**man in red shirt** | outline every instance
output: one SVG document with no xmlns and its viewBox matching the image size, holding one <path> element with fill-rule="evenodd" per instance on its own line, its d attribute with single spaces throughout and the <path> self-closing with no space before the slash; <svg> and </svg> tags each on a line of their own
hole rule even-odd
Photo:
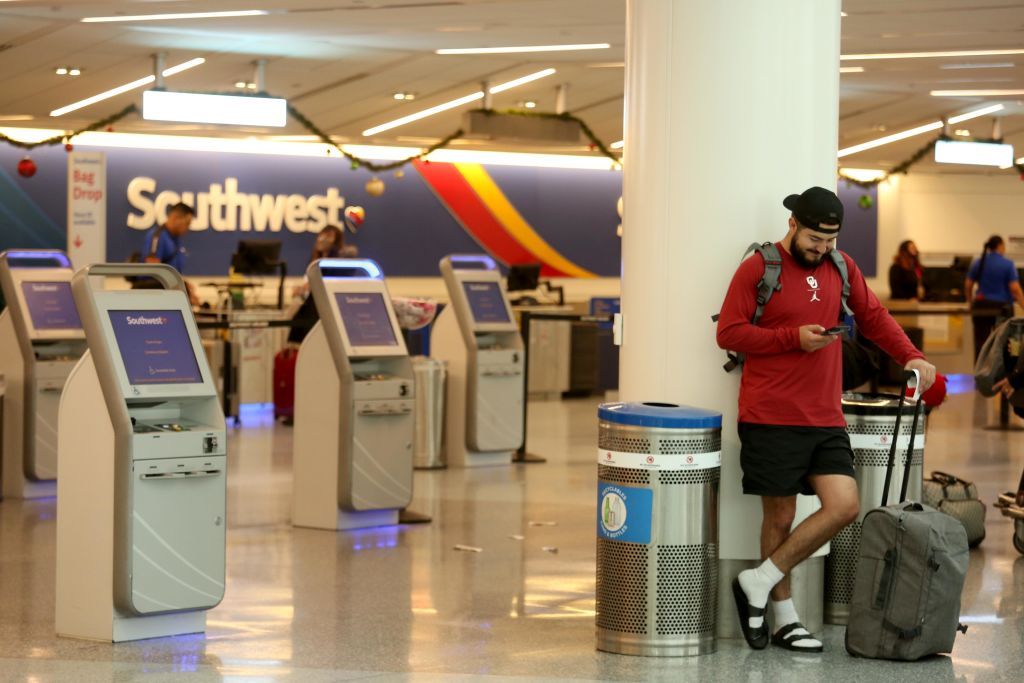
<svg viewBox="0 0 1024 683">
<path fill-rule="evenodd" d="M 762 496 L 761 566 L 741 573 L 732 585 L 744 635 L 751 647 L 762 650 L 770 642 L 793 651 L 820 652 L 823 644 L 802 626 L 792 602 L 788 573 L 858 517 L 859 497 L 854 476 L 853 455 L 841 407 L 842 353 L 837 334 L 823 334 L 836 324 L 842 312 L 842 276 L 829 255 L 842 224 L 843 206 L 835 193 L 814 186 L 800 195 L 789 195 L 782 204 L 791 211 L 787 236 L 775 245 L 781 256 L 781 289 L 773 293 L 757 325 L 751 323 L 756 309 L 757 288 L 765 269 L 764 259 L 754 256 L 741 263 L 730 284 L 718 321 L 717 340 L 719 346 L 745 355 L 739 399 L 739 425 L 744 494 Z M 909 370 L 919 370 L 923 392 L 935 381 L 935 367 L 928 363 L 866 285 L 862 273 L 849 255 L 840 252 L 847 266 L 850 291 L 847 303 L 861 332 Z M 817 494 L 823 506 L 793 530 L 797 493 Z M 774 634 L 770 637 L 764 613 L 771 594 Z"/>
</svg>

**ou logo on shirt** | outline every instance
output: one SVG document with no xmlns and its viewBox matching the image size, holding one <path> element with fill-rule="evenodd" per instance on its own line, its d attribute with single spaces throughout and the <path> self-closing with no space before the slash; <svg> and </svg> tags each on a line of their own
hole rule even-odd
<svg viewBox="0 0 1024 683">
<path fill-rule="evenodd" d="M 811 276 L 807 276 L 806 280 L 809 286 L 813 289 L 818 289 L 819 285 L 815 277 Z"/>
</svg>

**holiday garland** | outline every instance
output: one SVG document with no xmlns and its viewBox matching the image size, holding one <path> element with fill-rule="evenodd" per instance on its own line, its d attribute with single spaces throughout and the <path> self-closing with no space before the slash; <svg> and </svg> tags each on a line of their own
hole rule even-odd
<svg viewBox="0 0 1024 683">
<path fill-rule="evenodd" d="M 422 159 L 437 150 L 448 147 L 452 142 L 465 136 L 465 132 L 460 128 L 419 153 L 406 158 L 385 163 L 377 163 L 347 152 L 325 132 L 289 103 L 287 109 L 292 118 L 325 144 L 336 150 L 350 162 L 353 170 L 363 167 L 373 172 L 381 172 L 400 168 L 414 161 Z M 477 109 L 470 111 L 491 116 L 515 116 L 576 122 L 593 149 L 614 162 L 616 168 L 621 168 L 622 161 L 593 131 L 584 120 L 568 112 L 559 113 L 512 110 Z M 77 130 L 60 134 L 35 142 L 20 141 L 0 132 L 0 141 L 23 149 L 60 144 L 68 144 L 71 139 L 80 134 L 108 127 L 129 115 L 139 111 L 135 104 L 130 104 L 120 111 Z M 923 159 L 931 152 L 938 141 L 950 138 L 941 134 L 918 150 L 906 160 L 886 171 L 881 178 L 870 180 L 861 180 L 853 178 L 840 170 L 839 177 L 860 187 L 868 188 L 876 186 L 893 175 L 908 173 L 910 168 Z M 229 93 L 234 96 L 268 97 L 267 93 Z M 1024 180 L 1024 165 L 1014 163 L 1014 167 Z M 980 140 L 984 142 L 1000 142 L 997 140 Z"/>
</svg>

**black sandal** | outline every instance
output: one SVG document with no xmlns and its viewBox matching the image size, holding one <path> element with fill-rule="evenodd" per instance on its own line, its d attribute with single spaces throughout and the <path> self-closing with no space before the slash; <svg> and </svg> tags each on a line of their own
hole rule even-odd
<svg viewBox="0 0 1024 683">
<path fill-rule="evenodd" d="M 733 592 L 740 620 L 740 624 L 744 637 L 751 648 L 758 650 L 766 648 L 769 642 L 769 629 L 766 616 L 766 611 L 764 607 L 757 607 L 749 604 L 748 599 L 740 584 L 739 579 L 735 578 L 732 583 Z M 750 627 L 749 622 L 750 617 L 763 617 L 762 627 L 754 628 Z"/>
<path fill-rule="evenodd" d="M 794 622 L 783 627 L 771 637 L 772 644 L 794 652 L 802 652 L 819 653 L 823 651 L 823 645 L 811 646 L 813 647 L 795 645 L 795 643 L 801 640 L 810 639 L 820 641 L 817 637 L 813 636 L 800 622 Z M 799 629 L 803 629 L 806 634 L 797 634 L 793 632 Z"/>
</svg>

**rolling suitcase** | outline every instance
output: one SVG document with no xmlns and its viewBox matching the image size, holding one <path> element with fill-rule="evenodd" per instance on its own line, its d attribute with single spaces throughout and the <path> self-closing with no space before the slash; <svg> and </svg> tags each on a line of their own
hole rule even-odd
<svg viewBox="0 0 1024 683">
<path fill-rule="evenodd" d="M 273 370 L 273 390 L 274 412 L 275 418 L 283 418 L 287 421 L 293 419 L 294 415 L 295 387 L 295 375 L 298 350 L 291 347 L 286 347 L 275 355 Z"/>
<path fill-rule="evenodd" d="M 905 501 L 910 468 L 905 466 L 899 504 L 887 505 L 889 488 L 894 467 L 902 411 L 898 411 L 894 436 L 891 444 L 881 507 L 869 511 L 863 519 L 858 563 L 846 636 L 846 650 L 853 656 L 881 659 L 913 661 L 926 656 L 951 651 L 957 631 L 966 632 L 966 627 L 959 624 L 960 602 L 969 556 L 966 530 L 958 520 L 923 504 Z M 914 447 L 914 438 L 921 409 L 919 400 L 915 408 L 907 457 L 908 463 Z M 905 382 L 900 395 L 901 408 L 906 397 L 907 387 Z"/>
</svg>

